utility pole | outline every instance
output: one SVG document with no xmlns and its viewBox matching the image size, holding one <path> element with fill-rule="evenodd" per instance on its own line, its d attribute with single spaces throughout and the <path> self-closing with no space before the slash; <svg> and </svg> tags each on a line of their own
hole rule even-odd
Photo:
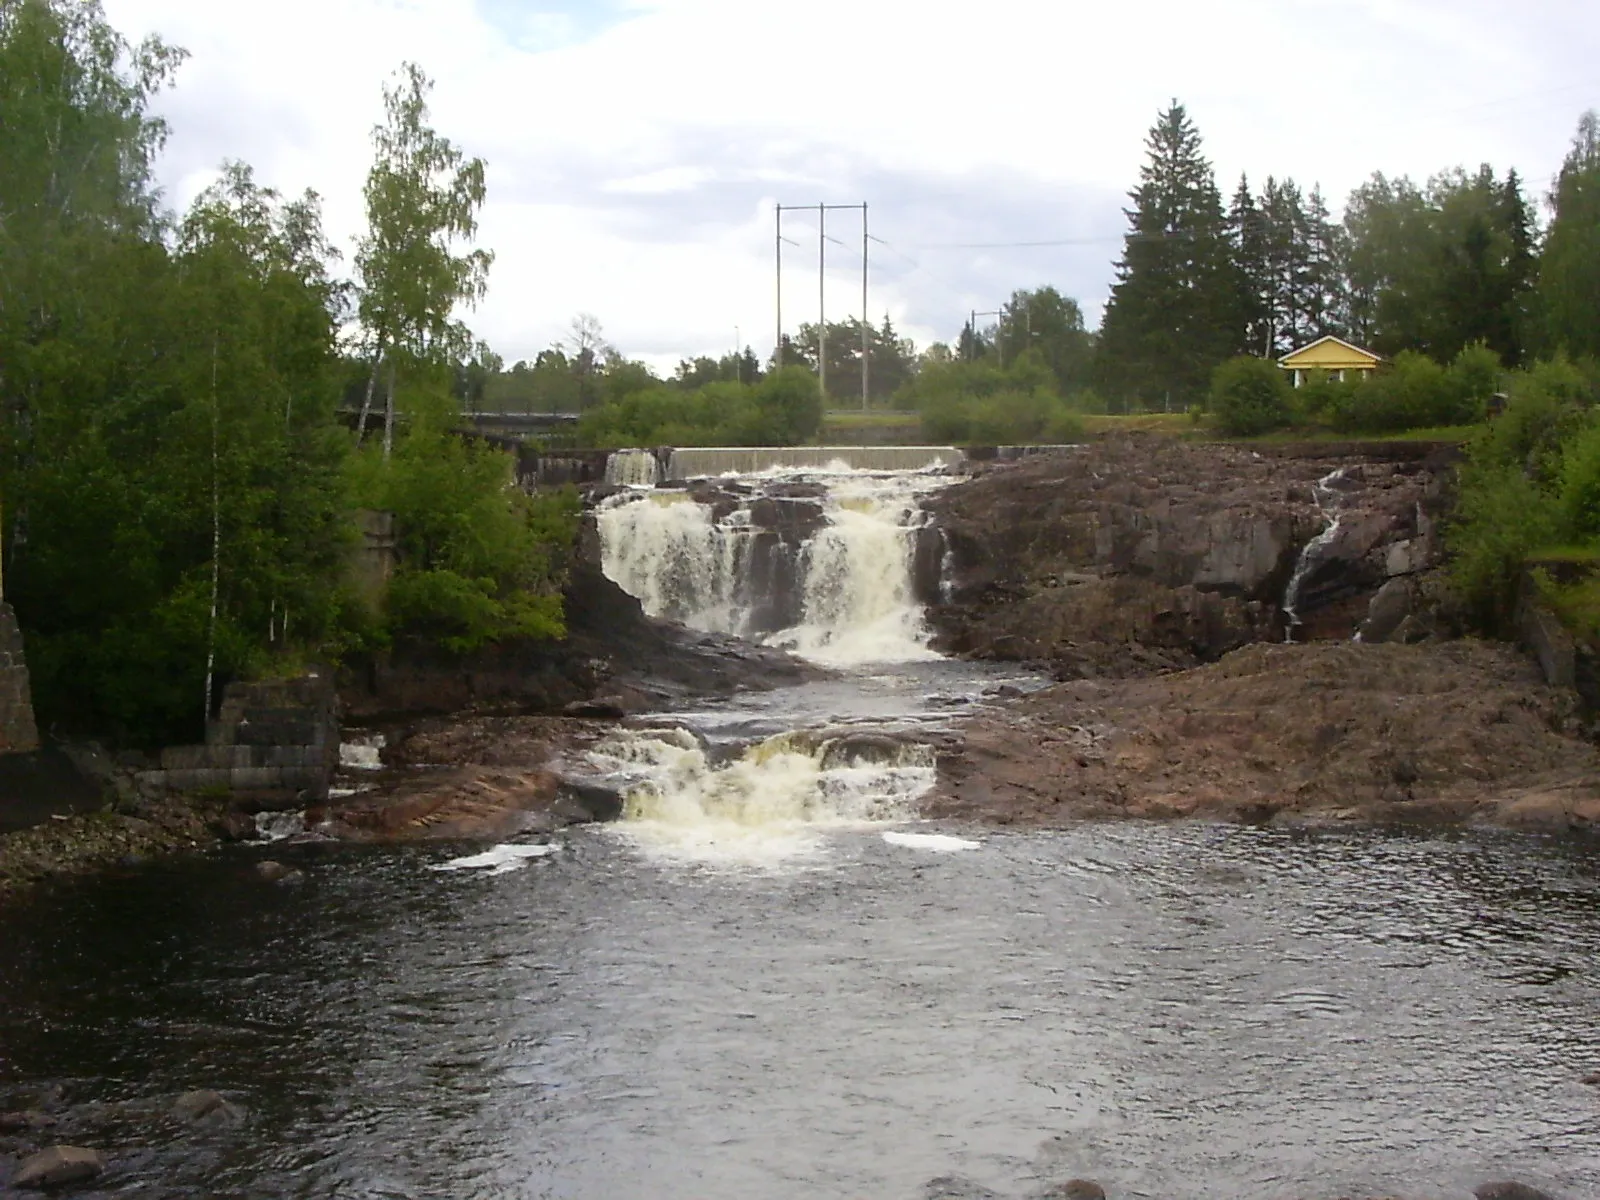
<svg viewBox="0 0 1600 1200">
<path fill-rule="evenodd" d="M 827 399 L 826 321 L 825 302 L 826 241 L 825 219 L 827 211 L 845 209 L 862 211 L 862 409 L 868 406 L 870 391 L 870 342 L 867 317 L 869 266 L 868 205 L 864 202 L 859 204 L 775 205 L 775 257 L 777 294 L 774 363 L 780 366 L 783 334 L 781 269 L 783 237 L 781 230 L 781 217 L 784 210 L 816 209 L 819 225 L 819 258 L 818 380 L 825 404 Z"/>
<path fill-rule="evenodd" d="M 1004 309 L 999 310 L 971 310 L 969 320 L 969 327 L 971 331 L 971 336 L 969 344 L 969 356 L 975 360 L 979 339 L 976 321 L 977 316 L 984 316 L 993 315 L 997 317 L 997 333 L 995 345 L 997 356 L 1001 356 L 1000 337 L 1000 323 L 1004 315 Z M 999 363 L 1003 368 L 1003 357 Z"/>
<path fill-rule="evenodd" d="M 864 201 L 861 205 L 862 217 L 862 377 L 862 408 L 864 413 L 869 407 L 869 362 L 870 356 L 868 314 L 868 222 L 867 205 Z"/>
<path fill-rule="evenodd" d="M 783 239 L 781 232 L 781 216 L 784 206 L 777 204 L 775 210 L 776 296 L 776 332 L 774 354 L 774 371 L 782 369 L 782 305 L 781 260 Z"/>
<path fill-rule="evenodd" d="M 823 407 L 826 411 L 828 403 L 826 376 L 827 369 L 826 348 L 825 291 L 825 214 L 828 207 L 820 202 L 817 206 L 819 223 L 819 280 L 818 375 Z"/>
</svg>

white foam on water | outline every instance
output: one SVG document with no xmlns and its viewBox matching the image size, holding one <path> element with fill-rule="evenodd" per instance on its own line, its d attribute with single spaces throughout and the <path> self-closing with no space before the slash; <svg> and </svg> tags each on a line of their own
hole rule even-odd
<svg viewBox="0 0 1600 1200">
<path fill-rule="evenodd" d="M 355 738 L 340 745 L 340 764 L 342 768 L 358 770 L 382 770 L 381 751 L 386 745 L 386 737 L 382 734 L 373 734 Z"/>
<path fill-rule="evenodd" d="M 558 848 L 555 844 L 501 844 L 478 854 L 456 858 L 443 863 L 432 864 L 429 869 L 436 871 L 451 871 L 481 869 L 492 875 L 502 874 L 522 869 L 532 860 L 554 854 Z"/>
<path fill-rule="evenodd" d="M 928 747 L 908 744 L 882 762 L 865 761 L 857 755 L 829 753 L 839 741 L 803 734 L 784 734 L 760 742 L 726 763 L 713 764 L 695 738 L 681 730 L 620 731 L 595 746 L 588 754 L 590 764 L 623 789 L 627 797 L 623 820 L 610 828 L 647 856 L 664 861 L 771 869 L 798 864 L 826 855 L 829 832 L 906 819 L 914 803 L 934 782 L 933 754 Z"/>
<path fill-rule="evenodd" d="M 938 853 L 952 853 L 980 849 L 982 843 L 950 835 L 938 834 L 921 834 L 896 831 L 885 831 L 880 835 L 886 843 L 901 847 Z"/>
<path fill-rule="evenodd" d="M 262 811 L 255 815 L 254 823 L 257 836 L 260 840 L 270 842 L 283 840 L 306 832 L 305 815 L 304 811 L 272 812 Z"/>
</svg>

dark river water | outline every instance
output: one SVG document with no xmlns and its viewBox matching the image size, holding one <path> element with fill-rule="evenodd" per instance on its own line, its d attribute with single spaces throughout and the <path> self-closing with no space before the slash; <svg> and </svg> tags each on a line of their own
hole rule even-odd
<svg viewBox="0 0 1600 1200">
<path fill-rule="evenodd" d="M 1101 1180 L 1113 1197 L 1461 1196 L 1484 1178 L 1518 1177 L 1570 1198 L 1600 1196 L 1600 1095 L 1578 1080 L 1600 1066 L 1600 855 L 1593 846 L 1509 836 L 1314 835 L 1191 824 L 1087 825 L 1056 833 L 954 829 L 980 846 L 943 855 L 887 842 L 876 827 L 827 829 L 822 851 L 781 867 L 660 860 L 614 829 L 579 830 L 557 853 L 503 874 L 427 869 L 474 848 L 275 847 L 307 872 L 300 886 L 263 885 L 246 851 L 58 886 L 0 914 L 0 1109 L 34 1085 L 60 1085 L 65 1116 L 58 1137 L 110 1151 L 104 1194 L 153 1197 L 582 1198 L 921 1197 L 932 1178 L 954 1175 L 1014 1197 L 1077 1174 Z M 154 1115 L 179 1091 L 216 1087 L 249 1111 L 240 1128 L 183 1131 Z"/>
</svg>

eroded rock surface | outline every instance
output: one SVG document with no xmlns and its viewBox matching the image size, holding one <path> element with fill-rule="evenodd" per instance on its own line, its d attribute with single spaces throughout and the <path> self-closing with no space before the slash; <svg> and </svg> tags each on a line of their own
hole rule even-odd
<svg viewBox="0 0 1600 1200">
<path fill-rule="evenodd" d="M 560 772 L 560 764 L 606 734 L 609 722 L 558 717 L 467 714 L 424 721 L 398 734 L 382 754 L 386 770 L 375 776 L 371 790 L 332 801 L 327 808 L 308 812 L 308 822 L 345 839 L 368 841 L 504 837 L 530 831 L 544 832 L 571 824 L 616 818 L 621 801 L 596 789 L 573 786 Z"/>
<path fill-rule="evenodd" d="M 1050 825 L 1082 818 L 1199 816 L 1252 820 L 1293 818 L 1485 822 L 1546 829 L 1594 828 L 1600 824 L 1600 754 L 1584 736 L 1572 692 L 1546 686 L 1533 663 L 1509 646 L 1465 640 L 1420 646 L 1331 643 L 1251 645 L 1195 670 L 1141 678 L 1062 683 L 975 716 L 941 753 L 939 786 L 924 808 L 932 816 Z"/>
<path fill-rule="evenodd" d="M 1350 637 L 1367 617 L 1372 598 L 1391 580 L 1421 578 L 1438 560 L 1438 520 L 1447 501 L 1447 457 L 1438 453 L 1393 461 L 1362 457 L 1359 447 L 1299 448 L 1292 454 L 1150 437 L 1112 437 L 1063 453 L 997 466 L 935 495 L 929 503 L 945 549 L 942 602 L 929 612 L 942 649 L 973 657 L 1046 662 L 1062 678 L 1133 675 L 1207 662 L 1250 642 L 1283 640 L 1287 623 L 1281 607 L 1303 549 L 1338 516 L 1338 528 L 1321 544 L 1297 586 L 1299 637 Z M 1405 640 L 1415 640 L 1431 631 L 1414 621 Z M 1397 589 L 1390 589 L 1384 620 L 1394 613 Z M 1398 630 L 1410 608 L 1386 632 Z"/>
</svg>

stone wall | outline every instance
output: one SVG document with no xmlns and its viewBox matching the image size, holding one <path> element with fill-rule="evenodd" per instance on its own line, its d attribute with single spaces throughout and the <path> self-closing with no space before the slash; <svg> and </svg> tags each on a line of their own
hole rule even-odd
<svg viewBox="0 0 1600 1200">
<path fill-rule="evenodd" d="M 170 747 L 161 751 L 159 768 L 138 772 L 134 779 L 141 793 L 227 791 L 244 807 L 273 808 L 326 800 L 330 777 L 338 761 L 339 732 L 337 696 L 331 672 L 314 671 L 295 679 L 232 683 L 226 688 L 218 718 L 209 723 L 206 744 Z"/>
<path fill-rule="evenodd" d="M 35 751 L 39 745 L 21 633 L 10 605 L 0 603 L 0 755 Z"/>
</svg>

